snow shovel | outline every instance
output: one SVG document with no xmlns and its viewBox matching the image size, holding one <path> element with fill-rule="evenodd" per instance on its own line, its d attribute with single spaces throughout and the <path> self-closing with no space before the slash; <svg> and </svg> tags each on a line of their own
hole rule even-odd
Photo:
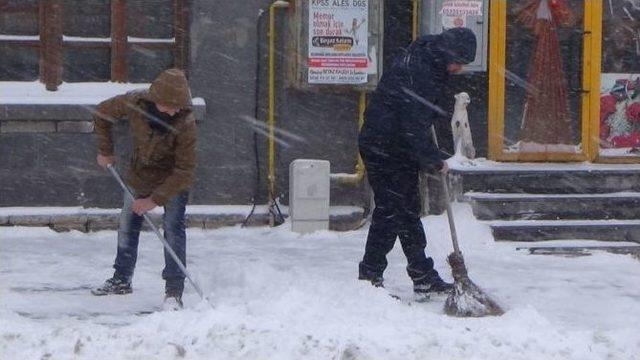
<svg viewBox="0 0 640 360">
<path fill-rule="evenodd" d="M 177 255 L 160 232 L 158 228 L 150 218 L 146 212 L 143 216 L 144 219 L 151 228 L 163 245 L 165 249 L 170 255 L 179 267 L 182 272 L 196 291 L 202 300 L 206 300 L 203 292 L 198 284 L 194 280 L 186 268 Z M 125 192 L 125 194 L 133 200 L 135 200 L 131 191 L 126 185 L 117 171 L 110 163 L 106 168 L 117 181 Z"/>
<path fill-rule="evenodd" d="M 453 213 L 451 207 L 447 179 L 445 173 L 440 173 L 442 188 L 446 201 L 446 209 L 454 251 L 448 257 L 448 261 L 452 269 L 452 275 L 454 279 L 454 290 L 447 298 L 444 309 L 446 314 L 451 316 L 464 317 L 498 316 L 504 313 L 501 307 L 475 284 L 469 278 L 462 254 L 459 248 Z M 435 129 L 432 124 L 431 129 L 434 145 L 439 148 Z"/>
</svg>

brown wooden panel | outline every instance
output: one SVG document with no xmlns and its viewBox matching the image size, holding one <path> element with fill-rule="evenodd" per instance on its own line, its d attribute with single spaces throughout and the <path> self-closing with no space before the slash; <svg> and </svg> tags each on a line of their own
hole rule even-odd
<svg viewBox="0 0 640 360">
<path fill-rule="evenodd" d="M 40 47 L 40 41 L 34 41 L 14 40 L 2 40 L 1 42 L 0 40 L 0 44 L 5 45 L 20 47 Z"/>
<path fill-rule="evenodd" d="M 175 39 L 174 60 L 174 66 L 187 71 L 188 66 L 188 48 L 189 30 L 188 7 L 185 0 L 174 0 L 174 35 Z"/>
<path fill-rule="evenodd" d="M 63 46 L 63 48 L 67 49 L 68 48 L 110 48 L 111 46 L 111 42 L 107 42 L 87 41 L 64 41 Z"/>
<path fill-rule="evenodd" d="M 127 44 L 131 47 L 131 46 L 135 46 L 152 49 L 174 49 L 175 45 L 174 43 L 154 42 L 131 42 Z"/>
<path fill-rule="evenodd" d="M 111 80 L 115 82 L 126 82 L 128 78 L 126 57 L 127 59 L 127 41 L 126 18 L 126 2 L 123 0 L 113 0 L 111 10 L 111 36 L 112 40 L 111 45 Z"/>
<path fill-rule="evenodd" d="M 47 90 L 51 91 L 55 91 L 62 80 L 62 8 L 59 0 L 41 0 L 39 12 L 40 26 L 40 35 L 42 44 L 41 48 L 40 67 L 41 81 L 45 83 Z"/>
</svg>

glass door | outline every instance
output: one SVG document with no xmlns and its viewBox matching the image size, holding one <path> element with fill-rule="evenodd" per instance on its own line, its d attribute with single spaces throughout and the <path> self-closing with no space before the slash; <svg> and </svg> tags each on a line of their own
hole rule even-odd
<svg viewBox="0 0 640 360">
<path fill-rule="evenodd" d="M 496 160 L 517 161 L 580 161 L 589 159 L 591 93 L 590 68 L 594 60 L 587 54 L 591 52 L 593 35 L 590 24 L 593 1 L 575 0 L 492 0 L 491 48 L 489 129 L 490 133 L 490 157 Z"/>
</svg>

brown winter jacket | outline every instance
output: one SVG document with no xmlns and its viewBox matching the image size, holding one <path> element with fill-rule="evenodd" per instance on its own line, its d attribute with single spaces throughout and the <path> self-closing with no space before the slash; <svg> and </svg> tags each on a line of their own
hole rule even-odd
<svg viewBox="0 0 640 360">
<path fill-rule="evenodd" d="M 190 109 L 191 99 L 188 86 L 182 72 L 175 69 L 164 71 L 154 82 L 148 91 L 135 91 L 111 98 L 99 104 L 94 118 L 96 135 L 98 140 L 98 152 L 105 156 L 113 156 L 114 150 L 111 129 L 113 124 L 122 119 L 128 119 L 133 143 L 133 151 L 128 172 L 125 179 L 140 198 L 150 196 L 156 204 L 163 205 L 177 194 L 190 188 L 193 182 L 196 163 L 196 128 L 195 117 Z M 152 129 L 148 123 L 146 105 L 149 101 L 182 108 L 171 123 L 169 131 L 162 132 Z"/>
</svg>

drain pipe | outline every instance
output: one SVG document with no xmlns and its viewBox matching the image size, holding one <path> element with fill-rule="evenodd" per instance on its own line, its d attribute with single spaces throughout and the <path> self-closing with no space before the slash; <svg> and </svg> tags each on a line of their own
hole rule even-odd
<svg viewBox="0 0 640 360">
<path fill-rule="evenodd" d="M 269 45 L 268 64 L 269 62 L 268 77 L 268 117 L 267 121 L 268 131 L 268 165 L 269 199 L 270 225 L 275 226 L 281 224 L 283 220 L 275 198 L 276 191 L 275 144 L 275 50 L 275 37 L 276 39 L 275 17 L 276 9 L 284 9 L 290 6 L 289 2 L 281 0 L 277 0 L 270 5 L 269 10 L 269 29 L 268 33 Z"/>
</svg>

